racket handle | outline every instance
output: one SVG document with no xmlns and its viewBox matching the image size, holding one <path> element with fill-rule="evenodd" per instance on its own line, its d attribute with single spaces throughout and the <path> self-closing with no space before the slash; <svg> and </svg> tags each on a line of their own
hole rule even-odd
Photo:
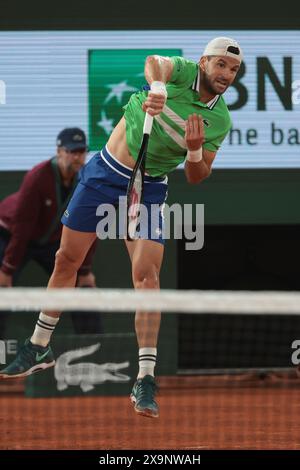
<svg viewBox="0 0 300 470">
<path fill-rule="evenodd" d="M 144 122 L 143 130 L 143 134 L 146 134 L 150 135 L 152 128 L 153 120 L 153 116 L 149 115 L 151 114 L 146 113 L 145 119 Z"/>
</svg>

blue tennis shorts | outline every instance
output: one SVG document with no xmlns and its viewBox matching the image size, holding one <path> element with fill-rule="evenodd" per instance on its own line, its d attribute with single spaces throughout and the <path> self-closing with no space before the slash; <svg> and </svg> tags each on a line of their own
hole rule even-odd
<svg viewBox="0 0 300 470">
<path fill-rule="evenodd" d="M 91 159 L 80 171 L 78 184 L 66 210 L 61 220 L 63 224 L 71 229 L 82 232 L 96 232 L 99 238 L 125 238 L 126 196 L 128 183 L 133 170 L 122 164 L 108 152 L 106 146 L 102 151 L 94 155 Z M 164 230 L 163 208 L 167 195 L 167 177 L 153 177 L 145 175 L 144 183 L 143 206 L 144 210 L 138 233 L 138 238 L 153 240 L 163 244 L 164 240 L 163 236 Z"/>
</svg>

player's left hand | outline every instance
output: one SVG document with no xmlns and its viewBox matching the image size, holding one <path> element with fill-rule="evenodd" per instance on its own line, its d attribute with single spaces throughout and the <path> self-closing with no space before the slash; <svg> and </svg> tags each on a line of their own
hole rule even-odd
<svg viewBox="0 0 300 470">
<path fill-rule="evenodd" d="M 144 112 L 148 112 L 151 116 L 159 115 L 162 111 L 166 101 L 166 96 L 162 94 L 154 93 L 150 91 L 149 90 L 148 95 L 146 101 L 143 103 L 142 108 Z"/>
<path fill-rule="evenodd" d="M 79 287 L 96 287 L 96 282 L 94 274 L 91 271 L 89 274 L 83 275 L 78 275 L 77 280 L 76 286 Z"/>
<path fill-rule="evenodd" d="M 187 145 L 188 150 L 193 151 L 200 149 L 205 141 L 204 128 L 203 120 L 201 116 L 196 114 L 191 114 L 186 122 L 185 136 L 185 140 Z"/>
</svg>

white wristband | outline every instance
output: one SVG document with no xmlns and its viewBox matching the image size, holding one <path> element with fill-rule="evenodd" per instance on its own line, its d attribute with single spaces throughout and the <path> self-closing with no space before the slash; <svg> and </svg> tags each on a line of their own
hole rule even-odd
<svg viewBox="0 0 300 470">
<path fill-rule="evenodd" d="M 166 83 L 159 81 L 153 81 L 151 84 L 150 89 L 153 93 L 157 94 L 161 94 L 167 97 Z"/>
<path fill-rule="evenodd" d="M 193 151 L 188 150 L 187 155 L 187 160 L 194 163 L 199 162 L 201 161 L 203 157 L 202 152 L 202 147 L 200 147 L 200 149 Z"/>
</svg>

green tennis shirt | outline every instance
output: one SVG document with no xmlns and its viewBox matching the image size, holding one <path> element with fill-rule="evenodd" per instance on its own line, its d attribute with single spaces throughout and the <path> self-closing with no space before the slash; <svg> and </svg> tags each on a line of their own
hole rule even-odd
<svg viewBox="0 0 300 470">
<path fill-rule="evenodd" d="M 230 115 L 226 104 L 222 96 L 218 95 L 206 104 L 199 101 L 200 75 L 198 64 L 181 57 L 171 57 L 174 66 L 171 79 L 166 85 L 168 97 L 162 113 L 154 119 L 148 147 L 146 165 L 146 172 L 153 176 L 160 176 L 165 175 L 172 171 L 185 160 L 187 150 L 184 138 L 185 130 L 185 122 L 190 114 L 196 113 L 201 115 L 204 121 L 205 141 L 203 148 L 212 151 L 217 151 L 230 129 L 231 125 Z M 129 150 L 134 159 L 137 159 L 142 138 L 142 133 L 145 114 L 142 109 L 142 105 L 147 96 L 147 92 L 140 92 L 132 95 L 128 103 L 125 107 L 126 131 L 126 139 Z"/>
</svg>

